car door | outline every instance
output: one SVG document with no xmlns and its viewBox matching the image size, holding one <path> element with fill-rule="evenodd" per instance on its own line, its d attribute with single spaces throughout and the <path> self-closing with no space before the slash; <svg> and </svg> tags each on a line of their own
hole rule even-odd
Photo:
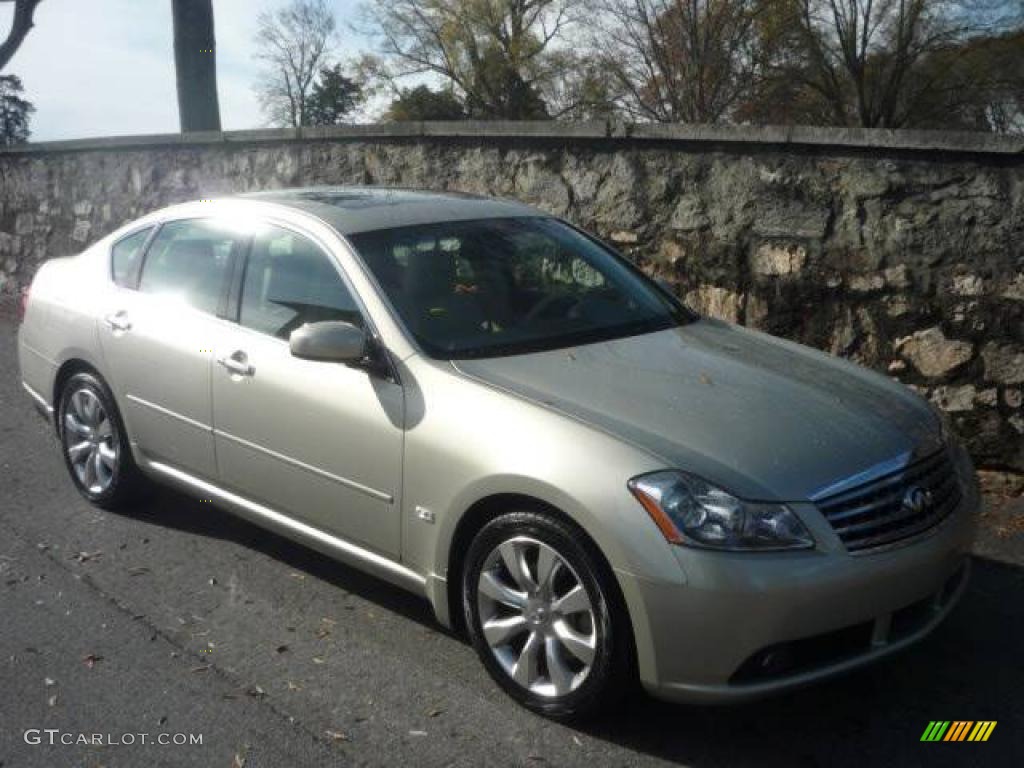
<svg viewBox="0 0 1024 768">
<path fill-rule="evenodd" d="M 343 320 L 361 324 L 365 321 L 354 295 L 332 257 L 302 233 L 269 224 L 256 233 L 240 279 L 237 326 L 220 336 L 213 376 L 213 424 L 222 485 L 325 532 L 397 557 L 400 547 L 400 499 L 404 401 L 401 387 L 395 382 L 344 364 L 301 359 L 291 356 L 288 339 L 292 331 L 310 321 Z"/>
<path fill-rule="evenodd" d="M 112 254 L 112 271 L 115 284 L 102 317 L 100 336 L 109 376 L 133 443 L 147 456 L 209 479 L 216 478 L 210 384 L 213 340 L 221 322 L 216 316 L 224 307 L 233 266 L 248 244 L 248 235 L 215 219 L 193 219 L 167 222 L 155 234 L 141 257 L 115 245 Z"/>
</svg>

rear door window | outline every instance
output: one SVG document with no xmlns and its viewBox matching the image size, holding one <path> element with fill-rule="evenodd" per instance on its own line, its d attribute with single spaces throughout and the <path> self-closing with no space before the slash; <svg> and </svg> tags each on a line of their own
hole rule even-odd
<svg viewBox="0 0 1024 768">
<path fill-rule="evenodd" d="M 247 236 L 215 220 L 185 220 L 166 223 L 160 230 L 149 249 L 143 267 L 139 287 L 140 291 L 169 297 L 207 313 L 217 314 L 233 261 L 249 241 Z"/>
<path fill-rule="evenodd" d="M 125 287 L 132 287 L 143 251 L 144 246 L 153 228 L 149 227 L 124 237 L 115 243 L 111 250 L 111 266 L 112 278 L 116 284 Z"/>
</svg>

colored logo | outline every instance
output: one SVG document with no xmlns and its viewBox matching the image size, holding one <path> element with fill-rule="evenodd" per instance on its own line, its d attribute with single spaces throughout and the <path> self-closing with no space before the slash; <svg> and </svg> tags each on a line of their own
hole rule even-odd
<svg viewBox="0 0 1024 768">
<path fill-rule="evenodd" d="M 928 491 L 918 486 L 914 486 L 907 490 L 902 501 L 902 505 L 904 509 L 916 515 L 926 512 L 932 503 L 932 494 Z"/>
<path fill-rule="evenodd" d="M 987 741 L 998 721 L 930 721 L 921 737 L 920 741 Z"/>
</svg>

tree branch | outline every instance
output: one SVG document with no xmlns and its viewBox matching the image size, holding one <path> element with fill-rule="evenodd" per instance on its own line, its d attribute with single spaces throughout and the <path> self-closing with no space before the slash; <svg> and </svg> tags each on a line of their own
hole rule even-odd
<svg viewBox="0 0 1024 768">
<path fill-rule="evenodd" d="M 41 0 L 0 0 L 0 2 L 15 2 L 14 16 L 11 29 L 6 39 L 0 46 L 0 72 L 4 69 L 19 48 L 29 32 L 34 27 L 33 16 L 36 8 Z"/>
</svg>

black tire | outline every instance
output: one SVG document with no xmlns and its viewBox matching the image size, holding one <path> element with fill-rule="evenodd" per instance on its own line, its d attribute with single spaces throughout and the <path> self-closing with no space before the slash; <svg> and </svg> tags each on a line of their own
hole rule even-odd
<svg viewBox="0 0 1024 768">
<path fill-rule="evenodd" d="M 489 674 L 507 694 L 524 706 L 548 718 L 564 721 L 590 718 L 617 706 L 634 687 L 633 639 L 626 609 L 610 570 L 588 537 L 579 528 L 553 515 L 535 511 L 506 512 L 490 521 L 477 533 L 470 546 L 463 571 L 461 593 L 466 626 L 473 645 Z M 557 596 L 548 603 L 549 609 L 510 608 L 500 600 L 494 601 L 481 592 L 481 574 L 487 566 L 490 575 L 506 581 L 514 577 L 505 564 L 495 565 L 495 556 L 501 558 L 499 544 L 523 548 L 527 575 L 538 581 L 540 550 L 549 547 L 563 562 L 549 572 L 563 571 L 560 577 L 583 587 L 589 600 L 588 613 L 575 615 L 583 621 L 583 631 L 596 639 L 592 660 L 584 674 L 585 664 L 562 647 L 561 657 L 577 667 L 572 670 L 575 687 L 559 694 L 549 667 L 552 662 L 548 642 L 557 634 L 551 625 L 569 619 L 556 610 Z M 483 629 L 481 601 L 488 611 L 493 606 L 510 611 L 512 620 L 518 623 L 520 613 L 529 623 L 522 646 L 517 648 L 518 638 L 496 650 L 489 643 Z M 528 666 L 540 672 L 534 685 L 527 687 L 513 679 L 509 665 L 517 653 L 516 666 L 523 665 L 523 655 L 535 629 L 541 638 L 537 656 L 545 658 Z M 538 554 L 531 564 L 529 553 L 535 542 L 545 546 L 535 548 Z M 488 619 L 504 620 L 501 614 Z M 547 693 L 536 692 L 547 687 Z"/>
<path fill-rule="evenodd" d="M 73 375 L 66 381 L 60 391 L 57 414 L 61 451 L 72 482 L 84 498 L 96 506 L 110 510 L 123 509 L 137 500 L 146 486 L 144 478 L 134 461 L 121 416 L 109 388 L 101 378 L 91 372 L 81 372 Z M 72 459 L 72 446 L 89 444 L 99 450 L 101 441 L 108 452 L 112 449 L 116 457 L 111 468 L 104 462 L 102 471 L 93 468 L 93 472 L 109 471 L 109 476 L 103 474 L 101 482 L 88 483 L 89 475 L 83 478 Z M 110 436 L 93 443 L 68 422 L 69 413 L 76 416 L 81 400 L 93 403 L 92 398 L 100 405 L 104 416 L 96 433 Z"/>
</svg>

